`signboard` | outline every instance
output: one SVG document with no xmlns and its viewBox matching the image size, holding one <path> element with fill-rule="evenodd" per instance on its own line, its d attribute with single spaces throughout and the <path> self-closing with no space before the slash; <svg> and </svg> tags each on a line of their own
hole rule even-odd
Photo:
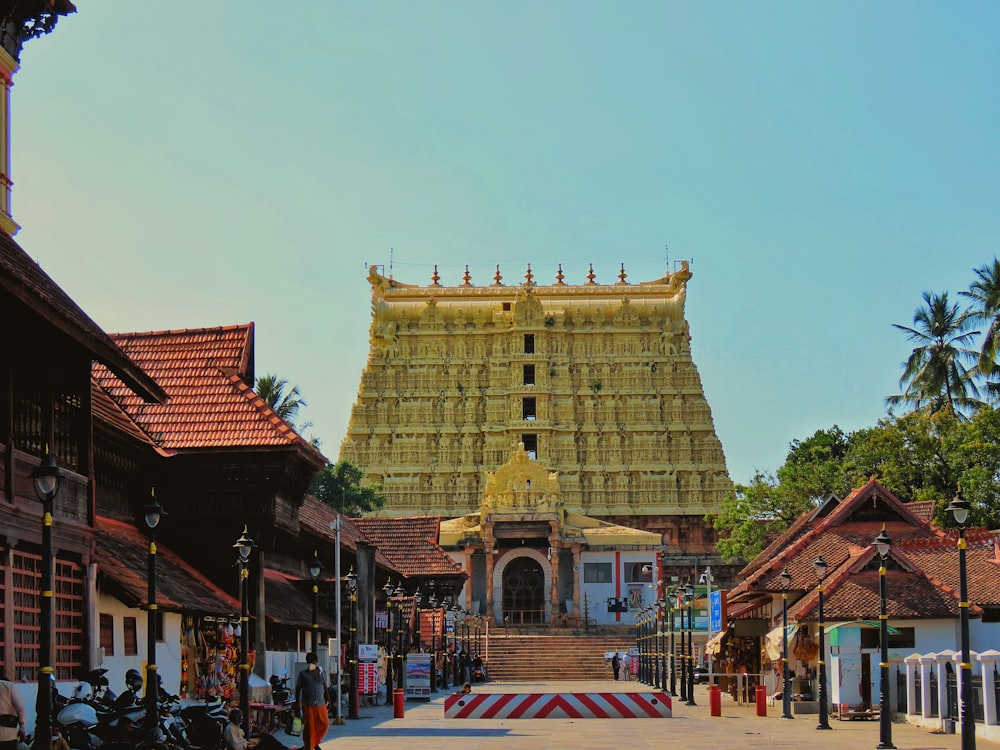
<svg viewBox="0 0 1000 750">
<path fill-rule="evenodd" d="M 358 658 L 360 662 L 373 662 L 378 660 L 378 648 L 377 644 L 358 644 Z"/>
<path fill-rule="evenodd" d="M 405 679 L 405 696 L 412 697 L 430 698 L 430 663 L 431 653 L 409 653 L 406 658 Z"/>
<path fill-rule="evenodd" d="M 375 628 L 384 630 L 389 628 L 389 623 L 388 612 L 384 610 L 376 610 L 375 615 Z"/>
<path fill-rule="evenodd" d="M 723 608 L 724 592 L 721 590 L 715 590 L 711 592 L 710 613 L 710 628 L 714 633 L 723 630 Z"/>
<path fill-rule="evenodd" d="M 362 662 L 358 664 L 358 686 L 359 692 L 363 695 L 376 695 L 379 691 L 379 684 L 377 666 L 374 662 Z"/>
</svg>

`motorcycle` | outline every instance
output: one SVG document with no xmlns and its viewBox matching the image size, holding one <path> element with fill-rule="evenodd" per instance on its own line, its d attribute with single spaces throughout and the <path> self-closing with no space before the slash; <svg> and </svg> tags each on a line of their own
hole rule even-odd
<svg viewBox="0 0 1000 750">
<path fill-rule="evenodd" d="M 215 700 L 204 704 L 191 704 L 181 707 L 178 712 L 186 725 L 188 738 L 194 746 L 208 750 L 224 747 L 223 733 L 228 722 L 228 713 L 222 700 Z"/>
<path fill-rule="evenodd" d="M 288 686 L 289 677 L 287 675 L 287 670 L 283 670 L 281 678 L 273 674 L 269 679 L 272 692 L 272 703 L 278 707 L 276 714 L 276 720 L 287 732 L 293 724 L 295 699 L 294 692 Z"/>
<path fill-rule="evenodd" d="M 477 656 L 472 660 L 471 677 L 471 682 L 487 682 L 488 678 L 487 677 L 486 669 L 481 657 Z"/>
</svg>

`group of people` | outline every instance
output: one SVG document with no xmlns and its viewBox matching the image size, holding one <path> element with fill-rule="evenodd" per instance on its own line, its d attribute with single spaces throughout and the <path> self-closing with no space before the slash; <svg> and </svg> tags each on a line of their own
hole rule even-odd
<svg viewBox="0 0 1000 750">
<path fill-rule="evenodd" d="M 302 720 L 302 746 L 304 750 L 318 750 L 329 728 L 328 697 L 325 673 L 319 665 L 317 655 L 311 652 L 306 655 L 307 669 L 298 674 L 294 688 L 296 717 Z M 224 731 L 224 739 L 227 750 L 248 750 L 249 741 L 242 728 L 243 714 L 239 709 L 232 709 L 229 713 L 229 722 Z"/>
<path fill-rule="evenodd" d="M 637 675 L 638 660 L 627 652 L 614 652 L 610 660 L 615 681 L 622 680 L 626 681 L 630 680 Z"/>
</svg>

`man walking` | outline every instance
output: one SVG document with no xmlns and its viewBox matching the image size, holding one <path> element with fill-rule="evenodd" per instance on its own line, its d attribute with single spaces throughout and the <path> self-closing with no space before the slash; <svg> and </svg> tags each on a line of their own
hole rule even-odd
<svg viewBox="0 0 1000 750">
<path fill-rule="evenodd" d="M 307 669 L 299 673 L 295 686 L 295 696 L 298 708 L 303 721 L 303 750 L 317 750 L 329 727 L 329 719 L 327 705 L 327 694 L 323 670 L 318 665 L 317 655 L 313 652 L 306 654 Z"/>
<path fill-rule="evenodd" d="M 14 750 L 17 746 L 19 739 L 24 736 L 25 720 L 25 708 L 18 694 L 14 691 L 12 683 L 4 676 L 0 676 L 0 750 Z"/>
</svg>

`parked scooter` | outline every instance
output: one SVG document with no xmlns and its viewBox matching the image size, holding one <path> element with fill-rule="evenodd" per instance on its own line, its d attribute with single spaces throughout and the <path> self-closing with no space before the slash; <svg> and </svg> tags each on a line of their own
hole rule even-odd
<svg viewBox="0 0 1000 750">
<path fill-rule="evenodd" d="M 277 721 L 287 730 L 291 728 L 294 716 L 293 708 L 295 703 L 294 692 L 288 686 L 289 677 L 287 675 L 287 670 L 283 670 L 281 678 L 273 674 L 269 679 L 272 691 L 272 704 L 278 706 L 276 717 Z"/>
<path fill-rule="evenodd" d="M 179 708 L 179 714 L 186 724 L 188 737 L 192 745 L 208 750 L 224 747 L 223 733 L 228 722 L 228 713 L 222 700 L 215 700 L 202 704 L 190 704 Z"/>
</svg>

